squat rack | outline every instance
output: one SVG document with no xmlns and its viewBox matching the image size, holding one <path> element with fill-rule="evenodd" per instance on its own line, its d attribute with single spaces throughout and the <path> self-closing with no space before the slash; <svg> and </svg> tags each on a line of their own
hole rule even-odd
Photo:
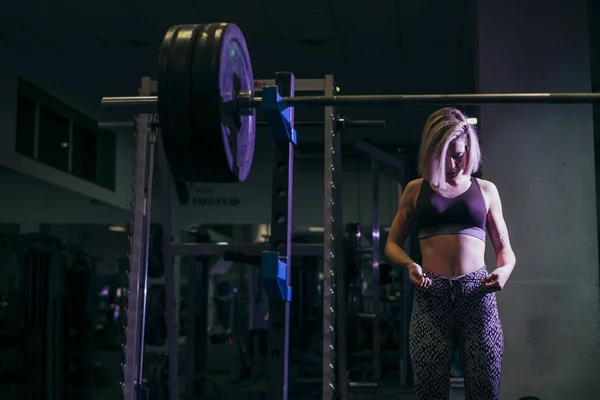
<svg viewBox="0 0 600 400">
<path fill-rule="evenodd" d="M 337 131 L 340 120 L 333 106 L 327 105 L 324 111 L 324 245 L 291 245 L 292 225 L 293 158 L 296 141 L 295 132 L 291 140 L 281 133 L 274 132 L 275 142 L 273 178 L 271 240 L 269 244 L 228 245 L 246 254 L 263 252 L 262 276 L 269 299 L 269 351 L 267 377 L 269 384 L 267 400 L 286 400 L 288 388 L 289 314 L 291 295 L 289 262 L 293 250 L 299 254 L 324 254 L 323 299 L 323 400 L 332 400 L 337 394 L 346 399 L 348 387 L 346 379 L 347 360 L 345 351 L 336 354 L 337 347 L 345 350 L 344 256 L 342 237 L 344 232 L 341 191 L 341 138 Z M 158 130 L 157 114 L 140 113 L 135 119 L 135 146 L 134 177 L 130 242 L 130 283 L 128 300 L 123 391 L 125 400 L 132 400 L 147 396 L 147 390 L 142 384 L 148 258 L 154 161 L 157 154 L 160 174 L 165 285 L 170 398 L 179 399 L 178 364 L 178 346 L 173 255 L 211 255 L 216 250 L 212 244 L 172 244 L 170 188 L 171 177 Z M 337 92 L 333 76 L 328 74 L 323 80 L 295 80 L 293 73 L 278 73 L 275 80 L 255 82 L 256 89 L 275 83 L 283 96 L 293 97 L 295 89 L 306 91 L 322 91 L 325 96 L 331 96 Z M 156 82 L 144 76 L 138 96 L 153 96 L 156 92 Z M 355 124 L 361 126 L 382 126 L 381 120 Z M 127 123 L 104 123 L 105 127 L 127 126 Z M 293 107 L 287 111 L 290 123 L 294 122 Z"/>
</svg>

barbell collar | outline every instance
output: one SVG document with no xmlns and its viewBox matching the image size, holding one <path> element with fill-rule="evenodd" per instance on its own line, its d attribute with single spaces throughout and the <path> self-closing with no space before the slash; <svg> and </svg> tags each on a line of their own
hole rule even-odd
<svg viewBox="0 0 600 400">
<path fill-rule="evenodd" d="M 236 97 L 238 105 L 237 104 L 240 115 L 244 116 L 245 115 L 254 115 L 254 110 L 255 108 L 254 103 L 254 99 L 252 91 L 248 90 L 244 90 L 239 92 Z"/>
</svg>

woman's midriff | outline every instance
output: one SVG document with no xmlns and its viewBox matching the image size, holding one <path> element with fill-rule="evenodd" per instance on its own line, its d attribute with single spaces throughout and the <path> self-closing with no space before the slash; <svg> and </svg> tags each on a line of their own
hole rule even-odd
<svg viewBox="0 0 600 400">
<path fill-rule="evenodd" d="M 482 267 L 485 262 L 485 243 L 479 239 L 466 235 L 456 234 L 454 235 L 442 235 L 420 240 L 420 246 L 422 257 L 422 261 L 421 265 L 424 270 L 428 271 L 451 278 L 462 275 L 474 272 Z"/>
</svg>

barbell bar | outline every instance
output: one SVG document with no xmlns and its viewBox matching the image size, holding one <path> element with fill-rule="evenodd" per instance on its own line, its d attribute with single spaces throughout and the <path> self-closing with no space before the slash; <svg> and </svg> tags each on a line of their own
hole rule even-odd
<svg viewBox="0 0 600 400">
<path fill-rule="evenodd" d="M 415 94 L 357 95 L 280 97 L 275 91 L 264 88 L 261 97 L 254 97 L 254 82 L 250 56 L 243 33 L 237 25 L 229 23 L 175 25 L 168 29 L 159 52 L 157 96 L 103 97 L 101 104 L 108 107 L 138 107 L 148 112 L 158 112 L 163 146 L 173 175 L 180 181 L 195 182 L 241 182 L 247 178 L 253 160 L 256 124 L 254 108 L 261 106 L 265 112 L 277 113 L 283 120 L 288 107 L 375 105 L 443 105 L 518 104 L 563 104 L 600 103 L 600 93 L 507 93 L 485 94 Z"/>
<path fill-rule="evenodd" d="M 445 94 L 405 95 L 401 94 L 379 95 L 353 95 L 281 97 L 282 109 L 292 107 L 370 105 L 444 105 L 448 104 L 461 105 L 510 104 L 573 104 L 600 103 L 600 93 L 492 93 L 488 94 Z M 102 97 L 102 106 L 135 106 L 156 105 L 158 101 L 158 96 L 141 96 L 137 97 Z M 259 106 L 262 102 L 262 97 L 254 97 L 247 101 L 253 107 Z M 238 98 L 243 98 L 245 94 L 239 94 Z"/>
</svg>

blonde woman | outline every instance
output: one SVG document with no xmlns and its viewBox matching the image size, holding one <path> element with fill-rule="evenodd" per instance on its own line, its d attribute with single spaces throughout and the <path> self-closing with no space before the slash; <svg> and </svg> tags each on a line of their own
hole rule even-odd
<svg viewBox="0 0 600 400">
<path fill-rule="evenodd" d="M 397 214 L 392 224 L 386 244 L 386 255 L 395 263 L 408 269 L 410 280 L 414 286 L 413 309 L 410 325 L 410 350 L 416 393 L 419 400 L 448 400 L 452 352 L 459 350 L 465 381 L 466 400 L 498 400 L 503 352 L 503 332 L 497 308 L 495 293 L 504 287 L 516 263 L 515 255 L 511 248 L 498 190 L 493 183 L 472 176 L 480 166 L 481 152 L 476 132 L 463 113 L 454 108 L 443 108 L 430 115 L 424 127 L 419 157 L 419 172 L 422 178 L 409 182 L 402 194 Z M 415 263 L 402 248 L 412 226 L 417 229 L 422 257 L 422 266 Z M 484 263 L 487 228 L 496 254 L 496 268 L 489 273 Z"/>
</svg>

